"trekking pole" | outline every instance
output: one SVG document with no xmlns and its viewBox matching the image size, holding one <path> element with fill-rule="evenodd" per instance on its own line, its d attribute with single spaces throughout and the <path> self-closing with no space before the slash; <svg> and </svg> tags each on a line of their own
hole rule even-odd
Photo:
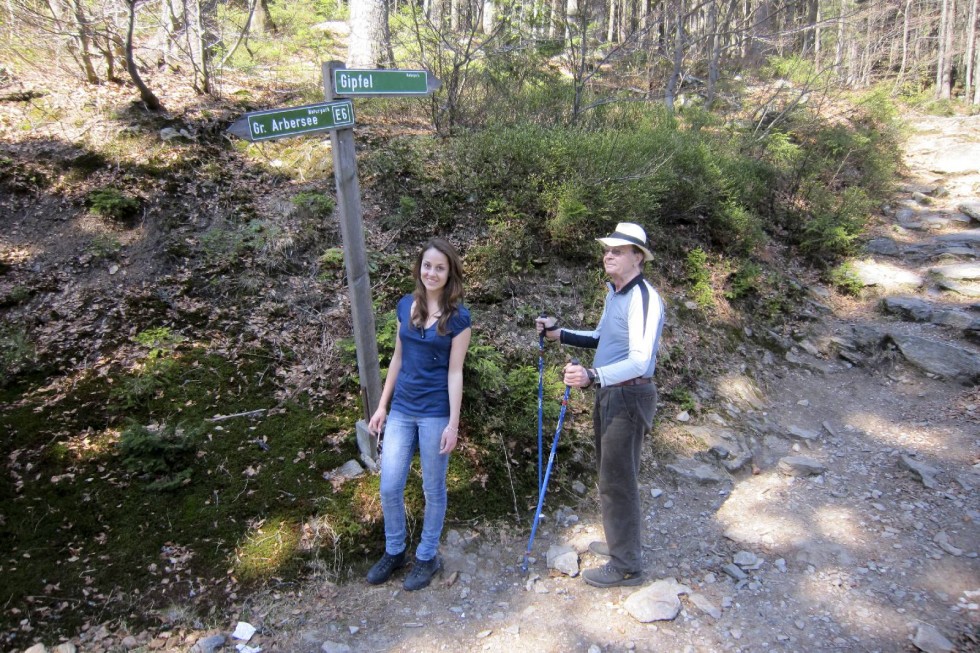
<svg viewBox="0 0 980 653">
<path fill-rule="evenodd" d="M 543 326 L 539 337 L 539 353 L 538 370 L 539 374 L 538 397 L 538 414 L 537 431 L 538 453 L 538 484 L 539 492 L 541 491 L 543 464 L 543 396 L 544 374 L 544 352 L 545 330 Z M 540 318 L 546 318 L 548 313 L 542 312 Z"/>
<path fill-rule="evenodd" d="M 521 569 L 525 575 L 528 570 L 528 558 L 531 552 L 545 497 L 548 482 L 551 473 L 567 407 L 571 386 L 566 384 L 557 425 L 543 481 L 539 488 L 539 496 L 530 536 Z M 578 359 L 572 359 L 571 364 L 579 365 Z"/>
</svg>

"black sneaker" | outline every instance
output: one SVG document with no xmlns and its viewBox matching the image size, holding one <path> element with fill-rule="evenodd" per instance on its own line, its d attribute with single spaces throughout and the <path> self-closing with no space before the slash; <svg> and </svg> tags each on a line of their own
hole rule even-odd
<svg viewBox="0 0 980 653">
<path fill-rule="evenodd" d="M 592 553 L 599 556 L 604 556 L 608 557 L 610 553 L 608 545 L 605 541 L 594 541 L 589 544 L 588 550 Z"/>
<path fill-rule="evenodd" d="M 406 591 L 413 591 L 423 589 L 429 585 L 434 575 L 442 568 L 441 558 L 437 555 L 429 560 L 423 560 L 417 559 L 412 569 L 404 581 L 403 586 Z"/>
<path fill-rule="evenodd" d="M 394 555 L 389 554 L 386 552 L 378 562 L 374 564 L 367 574 L 366 579 L 369 584 L 376 585 L 386 582 L 396 570 L 404 566 L 406 557 L 404 549 L 401 553 Z"/>
<path fill-rule="evenodd" d="M 632 586 L 642 584 L 644 580 L 642 573 L 636 572 L 624 572 L 607 563 L 601 567 L 585 570 L 582 575 L 584 581 L 588 584 L 596 587 L 607 588 L 621 586 Z"/>
</svg>

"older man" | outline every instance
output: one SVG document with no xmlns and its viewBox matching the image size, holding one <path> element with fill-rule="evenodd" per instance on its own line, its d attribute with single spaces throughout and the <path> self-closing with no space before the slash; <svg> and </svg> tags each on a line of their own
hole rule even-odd
<svg viewBox="0 0 980 653">
<path fill-rule="evenodd" d="M 643 277 L 643 263 L 652 259 L 643 228 L 635 223 L 619 223 L 611 235 L 597 240 L 604 246 L 603 265 L 610 282 L 602 315 L 594 331 L 559 328 L 555 317 L 537 318 L 537 329 L 549 339 L 573 346 L 596 349 L 592 368 L 569 364 L 564 369 L 564 382 L 571 387 L 596 387 L 593 415 L 601 510 L 606 542 L 593 542 L 589 548 L 595 553 L 609 556 L 609 562 L 600 567 L 586 570 L 582 575 L 586 583 L 599 587 L 634 586 L 643 582 L 641 506 L 638 479 L 643 437 L 651 427 L 656 409 L 657 391 L 653 379 L 659 342 L 664 320 L 664 305 L 658 293 Z"/>
</svg>

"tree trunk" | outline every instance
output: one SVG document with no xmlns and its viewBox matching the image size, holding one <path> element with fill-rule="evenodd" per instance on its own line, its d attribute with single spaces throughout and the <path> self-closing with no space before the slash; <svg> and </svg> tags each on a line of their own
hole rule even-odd
<svg viewBox="0 0 980 653">
<path fill-rule="evenodd" d="M 617 5 L 616 0 L 608 0 L 608 16 L 607 35 L 606 42 L 612 43 L 615 37 L 615 27 L 616 11 Z"/>
<path fill-rule="evenodd" d="M 441 32 L 443 24 L 443 0 L 425 0 L 428 4 L 428 10 L 426 13 L 430 23 L 437 32 Z M 352 0 L 352 2 L 359 2 L 364 0 Z"/>
<path fill-rule="evenodd" d="M 683 62 L 684 30 L 683 13 L 682 0 L 673 0 L 674 36 L 673 68 L 666 87 L 664 101 L 665 105 L 669 111 L 673 112 L 675 108 L 675 99 Z"/>
<path fill-rule="evenodd" d="M 210 94 L 211 89 L 210 61 L 200 0 L 183 0 L 183 11 L 188 48 L 194 72 L 193 87 L 199 94 Z"/>
<path fill-rule="evenodd" d="M 974 86 L 974 92 L 972 102 L 975 105 L 980 105 L 980 47 L 975 49 L 974 66 L 973 70 L 974 76 L 973 84 Z"/>
<path fill-rule="evenodd" d="M 938 44 L 936 75 L 936 99 L 951 99 L 951 79 L 953 55 L 952 50 L 952 27 L 954 7 L 954 0 L 942 0 Z"/>
<path fill-rule="evenodd" d="M 710 109 L 714 100 L 717 82 L 720 76 L 719 72 L 720 46 L 721 41 L 718 22 L 718 5 L 717 0 L 712 0 L 708 8 L 708 33 L 710 41 L 710 47 L 708 71 L 706 104 L 708 109 Z"/>
<path fill-rule="evenodd" d="M 88 83 L 96 84 L 100 82 L 92 61 L 90 23 L 85 15 L 82 0 L 74 0 L 73 10 L 75 22 L 74 41 L 78 60 L 85 74 Z M 57 20 L 60 12 L 56 2 L 48 2 Z"/>
<path fill-rule="evenodd" d="M 974 0 L 971 4 L 968 22 L 966 26 L 967 34 L 967 43 L 964 57 L 966 71 L 965 78 L 965 89 L 964 96 L 967 101 L 971 101 L 974 79 L 974 61 L 976 54 L 976 47 L 978 4 L 978 0 Z"/>
<path fill-rule="evenodd" d="M 819 4 L 818 0 L 806 0 L 807 18 L 806 16 L 807 28 L 803 33 L 802 46 L 804 55 L 811 52 L 814 52 L 814 60 L 818 62 L 818 42 L 817 37 L 818 33 L 819 13 Z"/>
<path fill-rule="evenodd" d="M 387 0 L 350 0 L 350 33 L 347 66 L 351 68 L 383 68 L 389 63 L 388 54 L 391 49 L 387 5 Z"/>
<path fill-rule="evenodd" d="M 894 88 L 897 90 L 901 88 L 907 68 L 910 32 L 910 27 L 912 4 L 912 0 L 906 0 L 904 9 L 902 38 L 901 47 L 901 58 L 900 69 L 896 79 Z"/>
<path fill-rule="evenodd" d="M 844 20 L 845 7 L 843 1 L 839 9 L 839 13 L 837 21 L 837 39 L 835 47 L 834 67 L 840 79 L 846 82 L 846 76 L 845 72 L 842 68 L 843 62 L 845 43 L 845 18 Z"/>
<path fill-rule="evenodd" d="M 127 35 L 125 43 L 125 57 L 128 71 L 131 78 L 139 90 L 141 98 L 149 111 L 159 111 L 163 108 L 159 100 L 143 81 L 136 66 L 133 50 L 133 37 L 135 22 L 135 10 L 136 0 L 128 0 L 129 16 Z"/>
<path fill-rule="evenodd" d="M 255 16 L 253 22 L 253 28 L 256 33 L 261 34 L 266 32 L 277 33 L 278 27 L 271 17 L 271 13 L 268 4 L 269 0 L 259 0 L 258 4 L 255 10 Z"/>
<path fill-rule="evenodd" d="M 493 0 L 482 0 L 483 4 L 482 21 L 482 30 L 484 34 L 492 34 L 496 26 L 497 17 L 496 12 L 496 8 Z"/>
</svg>

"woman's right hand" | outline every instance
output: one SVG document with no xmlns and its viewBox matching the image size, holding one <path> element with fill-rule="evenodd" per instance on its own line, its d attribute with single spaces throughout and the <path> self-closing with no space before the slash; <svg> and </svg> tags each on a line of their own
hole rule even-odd
<svg viewBox="0 0 980 653">
<path fill-rule="evenodd" d="M 387 417 L 386 410 L 380 406 L 371 417 L 368 424 L 369 431 L 374 435 L 378 435 L 383 429 Z"/>
</svg>

